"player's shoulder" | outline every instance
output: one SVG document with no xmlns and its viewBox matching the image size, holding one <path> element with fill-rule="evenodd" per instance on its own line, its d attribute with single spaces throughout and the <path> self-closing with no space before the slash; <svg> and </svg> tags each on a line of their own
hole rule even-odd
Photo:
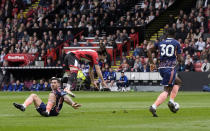
<svg viewBox="0 0 210 131">
<path fill-rule="evenodd" d="M 173 43 L 176 45 L 180 45 L 180 42 L 175 39 L 173 39 Z"/>
<path fill-rule="evenodd" d="M 175 40 L 177 39 L 171 38 L 167 38 L 166 41 L 171 41 L 169 42 L 176 45 L 181 43 L 178 42 L 180 41 Z"/>
</svg>

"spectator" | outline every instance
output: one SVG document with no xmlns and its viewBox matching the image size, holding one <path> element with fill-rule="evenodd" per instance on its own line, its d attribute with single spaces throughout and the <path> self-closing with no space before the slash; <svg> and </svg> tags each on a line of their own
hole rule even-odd
<svg viewBox="0 0 210 131">
<path fill-rule="evenodd" d="M 206 58 L 204 61 L 204 62 L 201 67 L 201 71 L 204 72 L 208 72 L 210 69 L 210 64 Z"/>
<path fill-rule="evenodd" d="M 123 72 L 129 71 L 129 65 L 126 60 L 123 60 L 123 63 L 119 66 L 118 71 L 125 71 Z"/>
<path fill-rule="evenodd" d="M 4 56 L 6 55 L 4 51 L 1 51 L 0 58 L 0 65 L 2 65 L 4 60 Z"/>
<path fill-rule="evenodd" d="M 200 40 L 196 42 L 195 45 L 199 47 L 197 48 L 199 52 L 203 52 L 201 51 L 204 50 L 206 44 L 203 40 L 201 36 L 199 39 Z"/>
<path fill-rule="evenodd" d="M 26 80 L 24 82 L 24 91 L 30 91 L 30 88 L 32 85 L 33 84 L 31 80 L 28 80 L 26 77 Z"/>
<path fill-rule="evenodd" d="M 30 88 L 31 91 L 37 91 L 37 84 L 36 80 L 33 80 L 32 84 Z"/>
<path fill-rule="evenodd" d="M 57 67 L 61 67 L 62 65 L 61 61 L 59 60 L 58 59 L 56 66 Z"/>
<path fill-rule="evenodd" d="M 67 31 L 67 33 L 65 37 L 65 40 L 69 40 L 72 41 L 74 37 L 74 35 L 70 32 L 72 31 Z"/>
<path fill-rule="evenodd" d="M 191 61 L 187 61 L 187 64 L 185 66 L 185 72 L 189 72 L 194 71 L 194 69 L 193 65 Z"/>
<path fill-rule="evenodd" d="M 44 87 L 45 91 L 51 91 L 51 85 L 47 83 L 49 82 L 45 81 L 44 83 Z"/>
<path fill-rule="evenodd" d="M 47 58 L 46 67 L 50 67 L 54 66 L 54 63 L 53 63 L 51 58 Z"/>
<path fill-rule="evenodd" d="M 197 52 L 195 52 L 193 56 L 193 59 L 194 63 L 198 62 L 200 59 Z"/>
<path fill-rule="evenodd" d="M 143 64 L 142 69 L 141 67 L 141 72 L 150 72 L 150 68 L 147 64 Z"/>
<path fill-rule="evenodd" d="M 200 60 L 203 62 L 207 57 L 207 50 L 202 50 L 200 57 Z"/>
<path fill-rule="evenodd" d="M 44 80 L 42 78 L 39 83 L 37 85 L 37 91 L 44 91 L 45 89 Z"/>
<path fill-rule="evenodd" d="M 13 87 L 14 91 L 22 91 L 24 88 L 22 84 L 21 84 L 19 80 L 18 79 L 14 85 L 14 89 Z"/>
<path fill-rule="evenodd" d="M 123 70 L 121 73 L 121 76 L 118 82 L 117 83 L 118 90 L 125 91 L 129 90 L 127 89 L 129 82 L 128 84 L 128 79 L 126 75 L 125 77 Z"/>
<path fill-rule="evenodd" d="M 110 68 L 109 69 L 107 80 L 107 83 L 110 83 L 109 87 L 110 85 L 110 88 L 112 88 L 116 79 L 116 73 L 112 70 L 114 69 Z"/>
<path fill-rule="evenodd" d="M 72 44 L 71 43 L 71 47 L 78 47 L 79 45 L 76 38 L 75 38 Z"/>
<path fill-rule="evenodd" d="M 185 64 L 186 63 L 182 62 L 178 64 L 178 71 L 180 72 L 184 72 L 185 70 Z"/>
<path fill-rule="evenodd" d="M 142 68 L 142 64 L 139 58 L 136 58 L 135 62 L 134 63 L 133 67 L 137 66 L 139 68 L 136 68 L 140 70 Z"/>
<path fill-rule="evenodd" d="M 3 91 L 13 91 L 13 89 L 12 84 L 8 84 L 4 83 L 3 86 Z"/>
<path fill-rule="evenodd" d="M 190 55 L 187 55 L 185 61 L 185 65 L 187 65 L 189 63 L 193 63 L 193 61 Z"/>
<path fill-rule="evenodd" d="M 138 65 L 136 63 L 133 68 L 130 70 L 133 72 L 140 72 L 140 69 Z"/>
</svg>

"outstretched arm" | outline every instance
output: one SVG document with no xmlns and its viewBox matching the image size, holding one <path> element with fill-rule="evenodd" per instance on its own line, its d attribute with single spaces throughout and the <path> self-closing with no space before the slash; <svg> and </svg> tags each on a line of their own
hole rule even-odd
<svg viewBox="0 0 210 131">
<path fill-rule="evenodd" d="M 101 80 L 102 82 L 102 86 L 105 86 L 107 89 L 108 87 L 106 83 L 103 78 L 99 65 L 95 65 L 95 68 L 98 76 Z"/>
<path fill-rule="evenodd" d="M 73 107 L 74 109 L 78 109 L 81 105 L 81 104 L 76 103 L 67 95 L 63 96 L 64 98 L 64 102 L 65 102 L 69 105 Z"/>
<path fill-rule="evenodd" d="M 93 68 L 94 67 L 90 66 L 89 71 L 89 75 L 91 80 L 91 84 L 92 84 L 97 88 L 98 88 L 96 84 L 94 83 L 94 79 Z"/>
</svg>

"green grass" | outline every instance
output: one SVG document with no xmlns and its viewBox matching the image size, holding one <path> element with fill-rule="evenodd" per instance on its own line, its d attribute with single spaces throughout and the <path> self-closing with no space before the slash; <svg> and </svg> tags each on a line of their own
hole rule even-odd
<svg viewBox="0 0 210 131">
<path fill-rule="evenodd" d="M 75 92 L 77 96 L 75 100 L 83 105 L 80 110 L 75 110 L 66 104 L 64 106 L 58 117 L 41 117 L 34 108 L 34 104 L 28 107 L 24 113 L 14 108 L 12 104 L 14 102 L 22 103 L 31 92 L 0 92 L 0 131 L 75 131 L 73 130 L 80 131 L 131 131 L 135 130 L 138 131 L 142 130 L 155 131 L 188 131 L 202 131 L 210 130 L 210 93 L 194 92 L 180 92 L 177 97 L 176 101 L 180 103 L 180 110 L 175 114 L 170 112 L 167 106 L 167 102 L 163 103 L 158 109 L 157 112 L 159 117 L 154 119 L 148 110 L 149 107 L 154 101 L 159 94 L 159 92 L 128 92 L 124 93 L 112 92 Z M 47 102 L 48 92 L 37 92 L 44 102 Z"/>
</svg>

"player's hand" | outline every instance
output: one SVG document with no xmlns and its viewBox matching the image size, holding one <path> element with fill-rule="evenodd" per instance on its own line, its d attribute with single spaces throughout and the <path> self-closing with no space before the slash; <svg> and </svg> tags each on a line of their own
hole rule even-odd
<svg viewBox="0 0 210 131">
<path fill-rule="evenodd" d="M 156 67 L 154 64 L 150 64 L 150 71 L 153 72 Z"/>
<path fill-rule="evenodd" d="M 97 83 L 96 82 L 92 82 L 92 83 L 95 89 L 96 87 L 98 89 Z"/>
<path fill-rule="evenodd" d="M 104 80 L 103 82 L 102 80 L 102 86 L 106 88 L 109 88 Z"/>
<path fill-rule="evenodd" d="M 77 109 L 83 105 L 76 103 L 75 103 L 71 105 L 73 106 L 72 107 L 75 109 Z"/>
</svg>

